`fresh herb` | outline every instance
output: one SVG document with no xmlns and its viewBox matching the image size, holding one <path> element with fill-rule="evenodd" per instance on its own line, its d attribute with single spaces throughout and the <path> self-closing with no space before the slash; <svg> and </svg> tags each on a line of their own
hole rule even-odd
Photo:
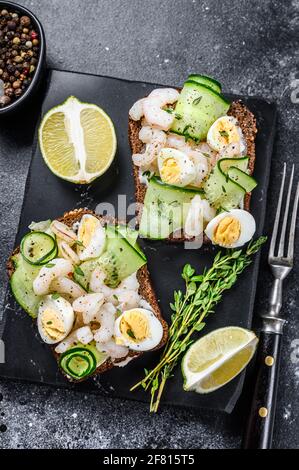
<svg viewBox="0 0 299 470">
<path fill-rule="evenodd" d="M 226 189 L 222 184 L 222 189 L 223 193 L 227 193 Z"/>
<path fill-rule="evenodd" d="M 116 310 L 116 317 L 118 318 L 122 313 L 122 312 L 119 308 L 117 309 Z"/>
<path fill-rule="evenodd" d="M 177 120 L 181 120 L 183 117 L 183 116 L 177 113 L 175 113 L 175 117 Z"/>
<path fill-rule="evenodd" d="M 144 171 L 142 174 L 142 176 L 146 177 L 148 181 L 153 177 L 155 173 L 151 171 L 147 170 L 148 171 Z"/>
<path fill-rule="evenodd" d="M 136 338 L 132 330 L 131 329 L 127 329 L 127 332 L 128 336 L 132 338 L 132 339 L 136 339 Z"/>
<path fill-rule="evenodd" d="M 219 131 L 219 134 L 223 137 L 224 137 L 228 138 L 229 136 L 228 132 L 224 130 L 220 130 L 222 131 Z"/>
<path fill-rule="evenodd" d="M 197 97 L 199 98 L 194 99 L 192 104 L 194 105 L 198 105 L 202 99 L 202 96 Z"/>
<path fill-rule="evenodd" d="M 75 243 L 76 244 L 81 247 L 85 248 L 82 242 L 78 240 L 76 240 Z"/>
<path fill-rule="evenodd" d="M 51 321 L 49 321 L 45 324 L 50 325 L 52 325 L 53 322 Z"/>
<path fill-rule="evenodd" d="M 75 266 L 74 271 L 77 275 L 84 276 L 84 272 L 82 270 L 79 266 Z"/>
<path fill-rule="evenodd" d="M 177 365 L 183 353 L 194 342 L 193 334 L 204 327 L 204 321 L 210 313 L 214 312 L 216 305 L 221 301 L 223 292 L 231 288 L 236 282 L 238 277 L 252 261 L 252 257 L 266 241 L 266 237 L 261 237 L 255 241 L 253 241 L 243 250 L 229 250 L 225 252 L 219 251 L 215 257 L 212 267 L 204 270 L 203 274 L 195 275 L 195 269 L 188 264 L 183 269 L 182 276 L 185 282 L 185 293 L 180 290 L 174 292 L 174 302 L 169 306 L 173 312 L 171 317 L 172 323 L 169 329 L 169 338 L 158 364 L 155 368 L 147 372 L 144 378 L 130 390 L 133 390 L 140 386 L 146 390 L 150 389 L 151 396 L 150 411 L 157 412 L 164 389 L 167 380 L 173 376 L 174 369 Z"/>
<path fill-rule="evenodd" d="M 203 152 L 201 153 L 207 158 L 211 158 L 211 155 L 207 153 Z"/>
<path fill-rule="evenodd" d="M 186 134 L 188 130 L 191 126 L 191 124 L 187 124 L 184 128 L 183 130 L 183 134 Z"/>
<path fill-rule="evenodd" d="M 53 263 L 49 263 L 45 265 L 46 268 L 50 268 L 55 267 L 55 264 Z"/>
<path fill-rule="evenodd" d="M 56 292 L 54 293 L 53 293 L 51 297 L 53 300 L 58 300 L 56 299 L 60 298 L 60 294 Z"/>
<path fill-rule="evenodd" d="M 117 301 L 119 301 L 118 296 L 115 294 L 113 294 L 113 298 Z"/>
</svg>

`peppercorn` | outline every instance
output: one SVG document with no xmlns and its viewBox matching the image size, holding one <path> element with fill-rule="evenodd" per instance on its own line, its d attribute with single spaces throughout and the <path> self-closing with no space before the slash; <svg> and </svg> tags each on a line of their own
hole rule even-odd
<svg viewBox="0 0 299 470">
<path fill-rule="evenodd" d="M 23 62 L 23 58 L 22 57 L 18 55 L 18 56 L 15 57 L 14 60 L 18 65 L 20 63 Z"/>
<path fill-rule="evenodd" d="M 20 18 L 20 22 L 21 26 L 26 27 L 30 26 L 31 22 L 30 18 L 27 16 L 23 16 Z"/>
<path fill-rule="evenodd" d="M 14 94 L 14 92 L 13 88 L 7 88 L 5 91 L 5 95 L 11 98 Z"/>
<path fill-rule="evenodd" d="M 16 97 L 20 97 L 21 96 L 23 92 L 21 88 L 19 88 L 15 90 L 14 93 Z"/>
<path fill-rule="evenodd" d="M 2 108 L 10 104 L 11 102 L 11 100 L 9 96 L 5 95 L 4 95 L 0 97 L 0 107 Z"/>
<path fill-rule="evenodd" d="M 0 75 L 1 79 L 0 84 L 0 97 L 2 92 L 6 93 L 1 101 L 0 106 L 3 107 L 20 97 L 29 86 L 36 70 L 40 48 L 39 34 L 35 30 L 30 17 L 26 15 L 20 15 L 15 11 L 11 11 L 3 8 L 0 12 Z"/>
<path fill-rule="evenodd" d="M 16 24 L 14 21 L 8 21 L 7 23 L 7 27 L 9 31 L 13 31 L 15 30 L 17 25 Z"/>
</svg>

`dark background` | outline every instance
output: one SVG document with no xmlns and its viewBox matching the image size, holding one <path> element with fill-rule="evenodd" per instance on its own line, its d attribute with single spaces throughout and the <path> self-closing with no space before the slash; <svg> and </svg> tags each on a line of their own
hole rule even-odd
<svg viewBox="0 0 299 470">
<path fill-rule="evenodd" d="M 107 75 L 136 80 L 179 85 L 190 71 L 209 74 L 223 83 L 224 92 L 261 96 L 278 104 L 278 129 L 272 167 L 265 232 L 270 234 L 283 161 L 292 162 L 298 160 L 298 116 L 299 104 L 292 103 L 291 94 L 296 84 L 298 64 L 299 1 L 243 0 L 204 1 L 194 0 L 85 0 L 19 1 L 37 14 L 45 29 L 47 40 L 49 65 L 58 68 Z M 244 413 L 250 388 L 249 380 L 239 405 L 231 416 L 205 411 L 194 411 L 164 407 L 158 416 L 149 416 L 147 405 L 56 389 L 2 381 L 0 385 L 0 447 L 133 448 L 139 447 L 160 448 L 236 448 L 240 446 Z M 2 302 L 6 287 L 5 262 L 12 248 L 20 214 L 26 177 L 31 155 L 32 132 L 22 132 L 16 122 L 16 140 L 13 144 L 5 123 L 0 123 L 0 225 L 1 233 L 0 256 L 1 260 L 0 291 Z M 296 268 L 286 281 L 284 296 L 284 313 L 288 320 L 284 341 L 274 446 L 281 448 L 299 448 L 299 408 L 298 403 L 299 381 L 299 362 L 291 361 L 292 343 L 298 337 L 298 289 Z M 264 249 L 255 312 L 266 308 L 271 279 L 266 263 L 266 254 Z M 29 119 L 24 111 L 24 120 Z"/>
</svg>

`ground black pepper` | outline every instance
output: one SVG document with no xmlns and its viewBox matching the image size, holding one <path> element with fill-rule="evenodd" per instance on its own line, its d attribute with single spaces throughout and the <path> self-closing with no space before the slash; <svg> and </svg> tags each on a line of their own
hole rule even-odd
<svg viewBox="0 0 299 470">
<path fill-rule="evenodd" d="M 21 15 L 16 11 L 9 11 L 5 9 L 0 10 L 0 109 L 10 104 L 23 94 L 30 84 L 34 75 L 38 61 L 39 51 L 39 36 L 30 17 L 25 15 Z"/>
</svg>

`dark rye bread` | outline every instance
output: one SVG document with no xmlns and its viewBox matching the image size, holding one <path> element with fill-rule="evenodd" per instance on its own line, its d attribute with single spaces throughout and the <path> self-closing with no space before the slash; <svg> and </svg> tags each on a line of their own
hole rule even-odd
<svg viewBox="0 0 299 470">
<path fill-rule="evenodd" d="M 256 120 L 255 116 L 241 100 L 239 100 L 231 103 L 228 113 L 228 115 L 235 117 L 238 121 L 241 129 L 246 140 L 247 146 L 247 155 L 249 158 L 249 173 L 252 174 L 254 169 L 256 155 L 255 150 L 255 140 L 257 131 Z M 129 123 L 128 130 L 130 146 L 133 154 L 137 153 L 141 153 L 144 146 L 143 142 L 139 138 L 139 132 L 141 128 L 141 121 L 134 121 L 129 116 Z M 142 210 L 142 206 L 144 201 L 146 190 L 146 185 L 142 184 L 139 179 L 139 170 L 137 166 L 133 164 L 133 173 L 135 185 L 135 196 L 137 204 L 138 218 L 140 221 Z M 168 239 L 169 241 L 182 242 L 189 240 L 182 234 L 178 237 L 176 233 L 175 240 L 171 234 Z M 250 207 L 250 203 L 251 193 L 247 193 L 244 200 L 244 209 L 249 211 Z M 204 243 L 210 243 L 210 240 L 204 235 Z"/>
<path fill-rule="evenodd" d="M 137 274 L 137 278 L 140 284 L 139 294 L 150 304 L 156 316 L 161 323 L 163 328 L 163 336 L 160 343 L 153 349 L 155 350 L 160 349 L 166 343 L 168 336 L 168 326 L 166 322 L 163 318 L 157 298 L 151 282 L 150 275 L 147 266 L 145 265 L 138 270 Z M 91 214 L 98 218 L 104 227 L 108 223 L 115 223 L 115 220 L 111 218 L 101 216 L 88 209 L 81 209 L 83 208 L 70 211 L 66 213 L 61 217 L 57 219 L 70 227 L 75 223 L 80 221 L 84 214 Z M 123 361 L 128 358 L 136 358 L 145 353 L 139 352 L 129 351 L 129 353 L 125 358 L 118 359 L 113 362 L 109 359 L 108 359 L 98 367 L 92 375 L 80 380 L 74 380 L 65 374 L 65 372 L 61 369 L 61 371 L 70 382 L 80 382 L 98 374 L 103 373 L 114 367 L 114 365 Z M 15 269 L 12 257 L 20 251 L 20 247 L 17 247 L 13 252 L 7 263 L 7 272 L 10 279 Z M 59 355 L 55 351 L 55 345 L 51 349 L 57 361 L 59 360 Z"/>
</svg>

